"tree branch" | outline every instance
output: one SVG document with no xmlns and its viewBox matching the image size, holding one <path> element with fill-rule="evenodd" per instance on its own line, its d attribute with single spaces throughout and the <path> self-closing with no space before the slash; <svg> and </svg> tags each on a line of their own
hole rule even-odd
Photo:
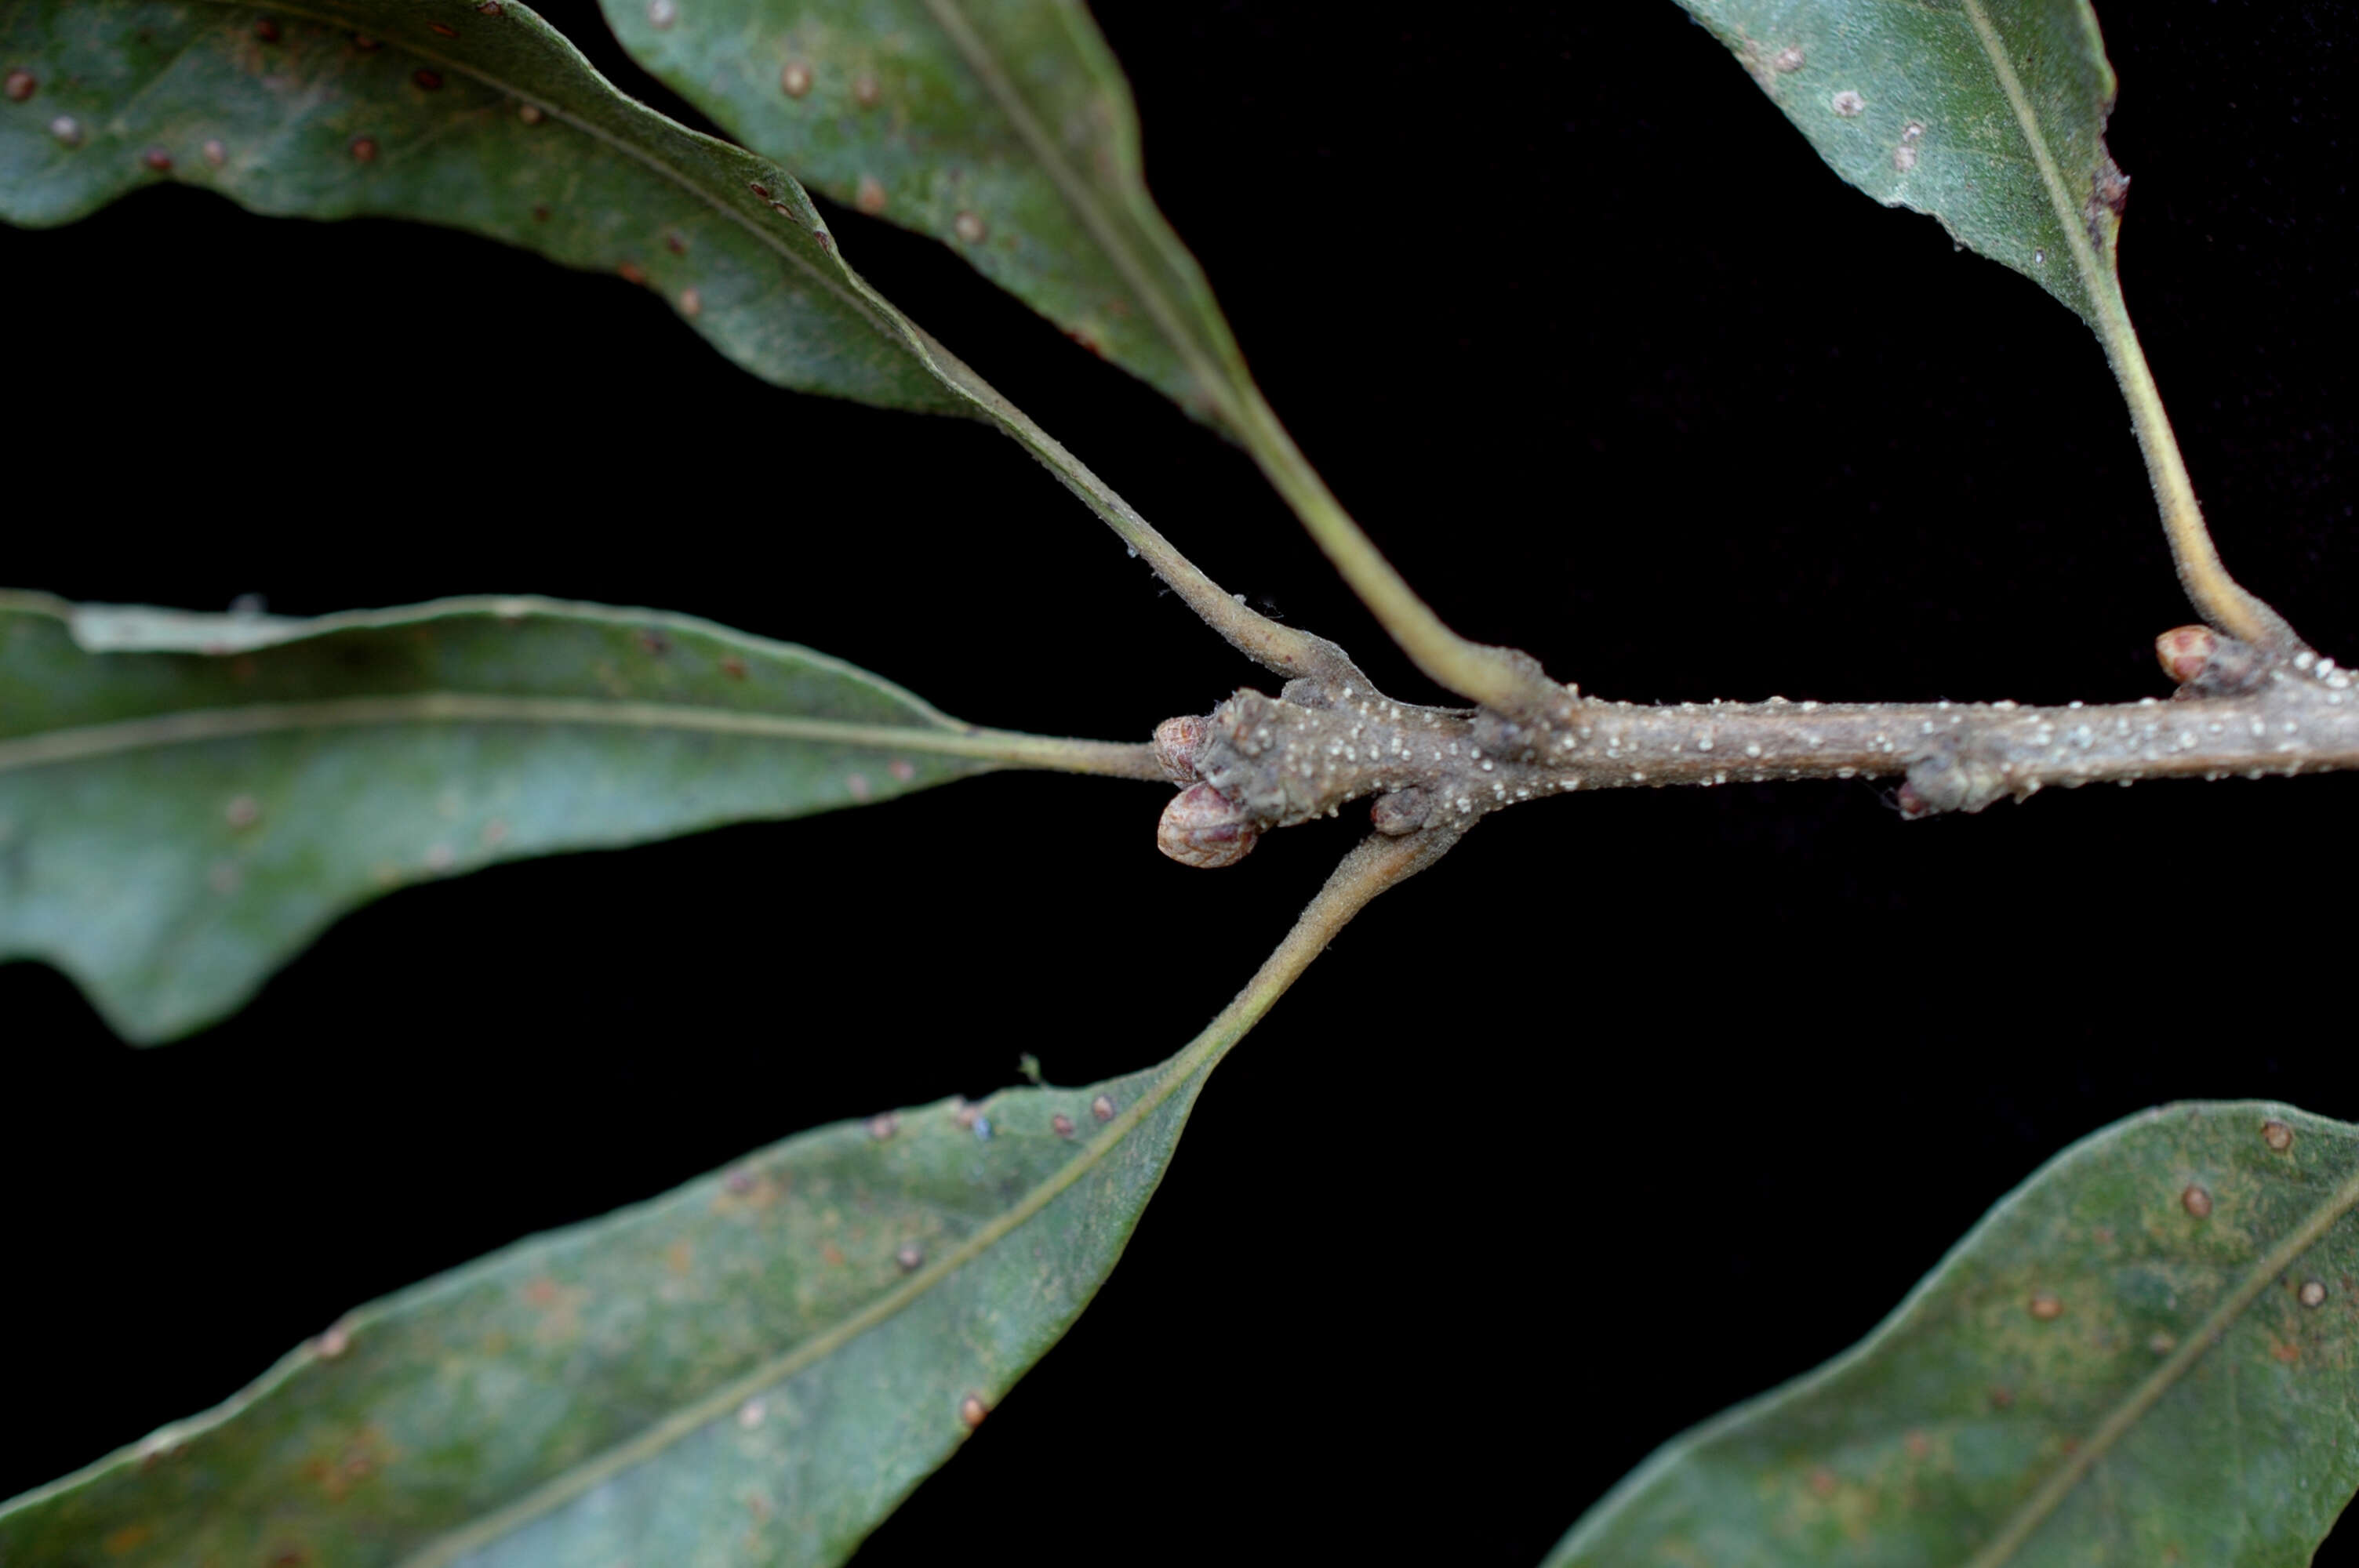
<svg viewBox="0 0 2359 1568">
<path fill-rule="evenodd" d="M 1165 761 L 1181 779 L 1202 781 L 1185 796 L 1191 826 L 1213 809 L 1206 789 L 1234 810 L 1230 838 L 1336 814 L 1347 803 L 1374 796 L 1373 823 L 1383 835 L 1460 829 L 1490 812 L 1518 802 L 1583 789 L 1906 775 L 1900 803 L 1905 816 L 1978 810 L 2005 795 L 2023 799 L 2043 788 L 2153 778 L 2250 776 L 2359 768 L 2359 695 L 2351 675 L 2307 651 L 2281 662 L 2201 628 L 2182 628 L 2158 640 L 2168 667 L 2183 681 L 2173 701 L 2032 708 L 2011 704 L 1704 703 L 1658 708 L 1574 697 L 1545 724 L 1524 723 L 1488 709 L 1439 709 L 1393 702 L 1376 692 L 1296 680 L 1277 698 L 1242 690 L 1190 729 L 1188 754 Z M 1199 864 L 1230 864 L 1243 850 L 1223 859 L 1180 856 Z"/>
</svg>

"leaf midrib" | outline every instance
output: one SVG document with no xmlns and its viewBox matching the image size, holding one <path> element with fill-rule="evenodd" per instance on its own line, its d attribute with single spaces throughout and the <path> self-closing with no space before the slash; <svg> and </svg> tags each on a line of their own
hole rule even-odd
<svg viewBox="0 0 2359 1568">
<path fill-rule="evenodd" d="M 2315 1209 L 2264 1255 L 2195 1330 L 2185 1336 L 2177 1349 L 2105 1416 L 2040 1487 L 2008 1517 L 1990 1541 L 1969 1561 L 1964 1568 L 1998 1568 L 2008 1561 L 2089 1472 L 2227 1331 L 2267 1287 L 2299 1260 L 2335 1222 L 2359 1205 L 2359 1171 L 2354 1171 Z"/>
<path fill-rule="evenodd" d="M 875 331 L 934 373 L 934 367 L 906 332 L 897 330 L 902 323 L 880 311 L 877 302 L 853 289 L 674 165 L 532 92 L 477 65 L 403 38 L 386 40 L 412 56 L 435 62 L 536 107 L 653 171 L 732 222 L 766 248 L 788 260 L 812 281 L 851 308 Z M 574 57 L 574 62 L 594 83 L 636 111 L 662 118 L 657 112 L 622 93 L 557 29 L 535 12 L 527 13 Z M 274 12 L 331 27 L 368 26 L 371 21 L 339 11 L 322 11 L 300 5 L 273 5 Z M 682 134 L 738 153 L 747 151 L 669 121 Z M 241 0 L 208 0 L 224 8 L 247 8 Z"/>
<path fill-rule="evenodd" d="M 1245 412 L 1228 378 L 1216 371 L 1179 317 L 1178 309 L 1124 240 L 1114 222 L 1088 186 L 1063 157 L 984 40 L 974 30 L 955 0 L 924 0 L 927 7 L 966 64 L 983 84 L 1066 202 L 1141 302 L 1199 386 L 1217 404 L 1224 419 L 1242 431 Z"/>
<path fill-rule="evenodd" d="M 1252 1019 L 1224 1015 L 1171 1060 L 1147 1092 L 1123 1109 L 1065 1165 L 954 1248 L 854 1314 L 660 1420 L 640 1434 L 553 1477 L 523 1497 L 400 1561 L 396 1568 L 445 1568 L 463 1555 L 528 1524 L 622 1472 L 656 1455 L 744 1403 L 745 1400 L 803 1370 L 894 1316 L 1025 1224 L 1090 1172 L 1186 1082 L 1209 1067 L 1243 1034 Z"/>
<path fill-rule="evenodd" d="M 2083 217 L 2068 192 L 2043 129 L 2008 56 L 2003 41 L 1982 0 L 1962 0 L 1962 8 L 1996 77 L 2031 154 L 2071 254 L 2093 303 L 2104 308 L 2100 283 L 2104 275 L 2083 227 Z"/>
<path fill-rule="evenodd" d="M 476 723 L 596 726 L 671 730 L 951 755 L 1009 765 L 1051 765 L 1066 770 L 1149 778 L 1142 747 L 1124 742 L 1071 741 L 966 726 L 939 716 L 904 725 L 858 723 L 727 709 L 591 698 L 525 697 L 438 690 L 392 696 L 200 708 L 42 732 L 0 742 L 0 773 L 158 748 L 299 730 L 406 724 Z"/>
</svg>

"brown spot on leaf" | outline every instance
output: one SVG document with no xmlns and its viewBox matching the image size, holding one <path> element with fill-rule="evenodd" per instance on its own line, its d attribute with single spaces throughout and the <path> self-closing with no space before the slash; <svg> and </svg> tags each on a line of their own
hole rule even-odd
<svg viewBox="0 0 2359 1568">
<path fill-rule="evenodd" d="M 2052 1292 L 2039 1291 L 2034 1292 L 2027 1302 L 2027 1310 L 2032 1317 L 2040 1321 L 2051 1321 L 2061 1315 L 2064 1309 L 2062 1300 Z"/>
<path fill-rule="evenodd" d="M 989 1407 L 980 1396 L 971 1393 L 962 1398 L 959 1412 L 962 1422 L 970 1430 L 979 1427 L 989 1412 Z"/>
<path fill-rule="evenodd" d="M 701 298 L 699 290 L 691 287 L 681 291 L 678 300 L 679 308 L 683 315 L 691 318 L 700 316 L 701 308 Z"/>
<path fill-rule="evenodd" d="M 429 23 L 430 31 L 443 38 L 454 38 L 459 36 L 456 28 L 440 22 Z"/>
<path fill-rule="evenodd" d="M 1061 1112 L 1053 1115 L 1051 1120 L 1051 1128 L 1059 1137 L 1071 1138 L 1075 1131 L 1075 1124 L 1071 1117 Z"/>
<path fill-rule="evenodd" d="M 2304 1308 L 2315 1309 L 2323 1303 L 2327 1296 L 2327 1290 L 2322 1282 L 2311 1278 L 2301 1284 L 2297 1293 L 2297 1298 Z"/>
<path fill-rule="evenodd" d="M 881 100 L 881 84 L 873 73 L 863 72 L 855 77 L 853 88 L 853 96 L 857 105 L 863 109 L 874 108 Z"/>
<path fill-rule="evenodd" d="M 905 1271 L 913 1271 L 921 1266 L 926 1259 L 923 1247 L 914 1241 L 905 1244 L 897 1249 L 895 1256 L 897 1264 Z"/>
<path fill-rule="evenodd" d="M 536 203 L 532 210 L 532 215 L 536 222 L 546 222 L 551 218 L 551 210 L 547 203 Z"/>
<path fill-rule="evenodd" d="M 2208 1217 L 2212 1211 L 2213 1203 L 2211 1194 L 2200 1184 L 2190 1184 L 2181 1194 L 2181 1202 L 2185 1210 L 2190 1217 L 2200 1219 Z"/>
<path fill-rule="evenodd" d="M 2003 1385 L 1993 1387 L 1989 1391 L 1988 1400 L 1994 1409 L 2004 1410 L 2010 1408 L 2015 1401 L 2015 1394 L 2011 1388 Z"/>
<path fill-rule="evenodd" d="M 617 273 L 624 280 L 636 286 L 643 286 L 647 280 L 647 274 L 637 264 L 626 261 L 618 265 Z"/>
<path fill-rule="evenodd" d="M 813 81 L 812 70 L 806 63 L 792 60 L 783 67 L 780 76 L 781 90 L 791 98 L 800 99 L 810 92 Z"/>
<path fill-rule="evenodd" d="M 255 23 L 253 35 L 259 40 L 266 44 L 275 44 L 280 41 L 281 36 L 280 28 L 274 19 L 263 18 Z"/>
<path fill-rule="evenodd" d="M 426 91 L 439 91 L 444 83 L 441 76 L 434 70 L 422 68 L 413 72 L 413 81 L 418 87 Z"/>
<path fill-rule="evenodd" d="M 1102 1123 L 1109 1121 L 1113 1119 L 1116 1108 L 1112 1098 L 1102 1093 L 1093 1100 L 1091 1108 L 1093 1117 Z"/>
<path fill-rule="evenodd" d="M 373 137 L 360 136 L 353 139 L 350 146 L 351 156 L 357 161 L 364 163 L 373 162 L 377 156 L 378 145 Z"/>
<path fill-rule="evenodd" d="M 0 90 L 10 102 L 22 103 L 33 97 L 38 88 L 38 81 L 30 71 L 17 68 L 7 72 L 4 82 L 0 82 Z"/>
<path fill-rule="evenodd" d="M 2271 1151 L 2281 1152 L 2288 1151 L 2294 1141 L 2294 1130 L 2285 1122 L 2272 1119 L 2264 1122 L 2260 1130 L 2263 1141 Z"/>
<path fill-rule="evenodd" d="M 102 1538 L 101 1545 L 111 1555 L 125 1555 L 136 1550 L 147 1542 L 153 1534 L 152 1526 L 143 1523 L 133 1523 L 117 1528 Z"/>
<path fill-rule="evenodd" d="M 2269 1352 L 2273 1358 L 2285 1365 L 2294 1365 L 2299 1361 L 2300 1354 L 2298 1346 L 2271 1337 Z"/>
<path fill-rule="evenodd" d="M 168 171 L 173 166 L 173 160 L 168 153 L 159 147 L 151 146 L 143 153 L 142 161 L 148 169 L 157 172 Z"/>
<path fill-rule="evenodd" d="M 1808 1479 L 1808 1486 L 1813 1495 L 1822 1500 L 1831 1499 L 1838 1491 L 1839 1482 L 1832 1471 L 1825 1466 L 1820 1466 L 1812 1471 Z"/>
<path fill-rule="evenodd" d="M 747 675 L 747 667 L 743 660 L 734 655 L 728 655 L 720 660 L 720 667 L 726 676 L 734 680 L 745 680 Z"/>
<path fill-rule="evenodd" d="M 952 226 L 954 233 L 961 241 L 970 243 L 978 243 L 986 238 L 988 231 L 985 222 L 973 211 L 962 211 L 955 214 Z"/>
<path fill-rule="evenodd" d="M 896 1113 L 880 1113 L 867 1123 L 867 1131 L 872 1139 L 880 1141 L 889 1140 L 898 1132 L 901 1119 Z"/>
<path fill-rule="evenodd" d="M 821 1251 L 823 1261 L 832 1266 L 841 1266 L 845 1260 L 843 1253 L 832 1241 L 823 1242 Z"/>
<path fill-rule="evenodd" d="M 672 645 L 668 636 L 660 631 L 651 628 L 640 630 L 639 641 L 643 650 L 652 656 L 660 657 L 667 655 Z"/>
<path fill-rule="evenodd" d="M 887 204 L 887 195 L 882 184 L 873 176 L 862 175 L 855 189 L 854 204 L 859 211 L 872 215 L 881 213 Z"/>
</svg>

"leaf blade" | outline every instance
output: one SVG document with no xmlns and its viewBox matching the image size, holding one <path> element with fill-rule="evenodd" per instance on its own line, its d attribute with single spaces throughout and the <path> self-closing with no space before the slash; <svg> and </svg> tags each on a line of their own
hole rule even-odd
<svg viewBox="0 0 2359 1568">
<path fill-rule="evenodd" d="M 398 887 L 529 855 L 638 843 L 735 821 L 791 816 L 886 799 L 1039 753 L 1048 766 L 1056 744 L 962 726 L 892 684 L 824 655 L 682 616 L 527 599 L 461 600 L 256 630 L 234 617 L 81 616 L 114 652 L 89 654 L 74 641 L 75 611 L 43 595 L 0 595 L 0 957 L 38 957 L 67 969 L 127 1038 L 167 1039 L 233 1010 L 276 968 L 350 907 Z M 201 653 L 217 633 L 228 653 Z"/>
<path fill-rule="evenodd" d="M 1217 1027 L 1163 1066 L 1076 1090 L 1014 1088 L 973 1107 L 953 1101 L 800 1134 L 644 1206 L 525 1242 L 353 1314 L 215 1411 L 173 1427 L 0 1509 L 0 1563 L 46 1561 L 103 1541 L 128 1565 L 303 1552 L 307 1562 L 432 1564 L 568 1563 L 630 1549 L 665 1562 L 826 1563 L 841 1561 L 917 1481 L 953 1453 L 980 1414 L 1060 1336 L 1112 1268 L 1162 1173 L 1204 1076 L 1240 1030 Z"/>
<path fill-rule="evenodd" d="M 681 316 L 736 362 L 774 384 L 897 408 L 970 413 L 972 401 L 948 384 L 911 328 L 842 263 L 819 214 L 777 166 L 680 126 L 621 95 L 560 35 L 522 5 L 447 6 L 438 23 L 408 7 L 360 0 L 258 11 L 215 1 L 44 0 L 0 18 L 0 48 L 38 83 L 24 102 L 0 104 L 0 219 L 36 228 L 73 221 L 140 187 L 168 179 L 212 189 L 255 211 L 279 216 L 408 218 L 475 232 L 582 269 L 616 273 L 660 290 Z"/>
<path fill-rule="evenodd" d="M 2114 289 L 2114 246 L 2124 180 L 2103 140 L 2118 85 L 2087 0 L 1948 0 L 1907 5 L 1881 0 L 1680 0 L 1734 55 L 1837 174 L 1880 202 L 1933 215 L 1961 243 L 2030 278 L 2100 330 L 2104 296 Z"/>
<path fill-rule="evenodd" d="M 1202 420 L 1235 422 L 1231 388 L 1248 384 L 1242 357 L 1203 273 L 1146 191 L 1136 112 L 1119 65 L 1083 7 L 1068 0 L 832 0 L 789 8 L 771 0 L 698 0 L 688 5 L 601 0 L 610 24 L 635 60 L 749 145 L 765 150 L 831 198 L 937 239 L 1083 344 L 1147 381 Z"/>
<path fill-rule="evenodd" d="M 2205 1102 L 2164 1108 L 2104 1130 L 2060 1154 L 1998 1205 L 1864 1341 L 1832 1362 L 1668 1444 L 1588 1513 L 1549 1558 L 1550 1564 L 1702 1561 L 1882 1565 L 1938 1561 L 2029 1564 L 2120 1559 L 2254 1564 L 2306 1562 L 2359 1483 L 2350 1408 L 2359 1383 L 2359 1129 L 2269 1103 Z M 2256 1429 L 2274 1464 L 2252 1468 L 2219 1465 L 2211 1438 Z"/>
</svg>

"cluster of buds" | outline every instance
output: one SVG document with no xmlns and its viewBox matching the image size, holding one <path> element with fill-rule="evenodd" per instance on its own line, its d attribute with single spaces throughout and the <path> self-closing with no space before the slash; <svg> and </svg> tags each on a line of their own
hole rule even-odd
<svg viewBox="0 0 2359 1568">
<path fill-rule="evenodd" d="M 1165 807 L 1158 824 L 1158 845 L 1163 853 L 1185 865 L 1201 868 L 1232 866 L 1252 851 L 1260 830 L 1239 806 L 1200 779 L 1197 762 L 1212 728 L 1209 719 L 1194 716 L 1169 719 L 1158 726 L 1154 740 L 1155 754 L 1169 779 L 1185 787 Z"/>
</svg>

